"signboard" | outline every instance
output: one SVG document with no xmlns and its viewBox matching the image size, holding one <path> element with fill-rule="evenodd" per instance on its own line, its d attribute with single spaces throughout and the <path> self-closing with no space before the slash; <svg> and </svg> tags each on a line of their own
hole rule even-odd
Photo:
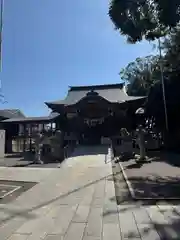
<svg viewBox="0 0 180 240">
<path fill-rule="evenodd" d="M 73 113 L 67 113 L 67 118 L 70 119 L 76 117 L 77 117 L 77 113 L 75 112 L 71 112 Z"/>
<path fill-rule="evenodd" d="M 92 126 L 96 126 L 98 124 L 102 124 L 104 122 L 104 118 L 101 118 L 97 119 L 84 119 L 84 121 L 87 125 Z"/>
</svg>

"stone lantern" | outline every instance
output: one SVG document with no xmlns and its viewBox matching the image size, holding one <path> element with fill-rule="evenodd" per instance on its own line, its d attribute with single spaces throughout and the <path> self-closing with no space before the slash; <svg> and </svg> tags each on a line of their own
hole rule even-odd
<svg viewBox="0 0 180 240">
<path fill-rule="evenodd" d="M 138 117 L 138 122 L 139 122 L 138 126 L 136 130 L 138 138 L 138 143 L 140 151 L 140 158 L 137 160 L 140 162 L 142 162 L 146 160 L 146 156 L 145 139 L 145 130 L 142 124 L 141 124 L 144 119 L 144 112 L 145 112 L 143 108 L 138 108 L 140 109 L 137 109 L 135 113 Z"/>
</svg>

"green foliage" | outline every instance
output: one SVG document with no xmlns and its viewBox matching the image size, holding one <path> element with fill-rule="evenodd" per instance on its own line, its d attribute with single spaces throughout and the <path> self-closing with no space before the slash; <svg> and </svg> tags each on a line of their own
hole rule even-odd
<svg viewBox="0 0 180 240">
<path fill-rule="evenodd" d="M 179 129 L 180 115 L 179 111 L 180 107 L 180 96 L 179 92 L 180 86 L 180 78 L 179 80 L 180 72 L 180 0 L 110 0 L 109 15 L 116 28 L 122 35 L 126 36 L 128 43 L 135 43 L 144 39 L 151 41 L 163 37 L 163 45 L 162 43 L 163 56 L 161 60 L 163 65 L 163 73 L 165 85 L 165 92 L 169 127 L 170 133 L 175 132 Z M 145 106 L 147 116 L 153 116 L 156 120 L 157 126 L 163 131 L 165 128 L 165 121 L 164 106 L 162 90 L 160 66 L 160 60 L 158 56 L 148 56 L 144 58 L 138 58 L 133 62 L 129 63 L 128 66 L 121 70 L 120 75 L 122 80 L 124 80 L 128 85 L 128 94 L 140 96 L 144 95 L 148 96 Z"/>
<path fill-rule="evenodd" d="M 163 61 L 163 65 L 164 72 L 163 70 L 165 85 L 165 90 L 168 118 L 169 128 L 171 132 L 179 128 L 180 114 L 179 115 L 180 103 L 180 96 L 179 92 L 180 86 L 180 82 L 179 78 L 180 74 L 180 32 L 179 28 L 175 28 L 168 37 L 164 40 L 163 45 L 164 54 Z M 163 104 L 162 87 L 161 82 L 159 77 L 159 80 L 151 89 L 147 99 L 146 108 L 147 114 L 155 116 L 156 120 L 158 124 L 159 128 L 165 128 L 164 103 Z"/>
<path fill-rule="evenodd" d="M 128 42 L 133 43 L 140 41 L 144 38 L 147 40 L 154 40 L 160 37 L 167 35 L 167 33 L 179 23 L 180 19 L 180 0 L 110 0 L 109 15 L 117 30 L 119 30 L 121 34 L 127 37 Z"/>
<path fill-rule="evenodd" d="M 120 73 L 121 78 L 128 84 L 128 94 L 138 96 L 147 95 L 148 97 L 145 106 L 147 116 L 153 116 L 155 117 L 158 128 L 163 131 L 165 128 L 165 123 L 164 104 L 163 100 L 161 79 L 160 66 L 160 61 L 159 56 L 148 56 L 143 58 L 138 58 L 133 62 L 129 63 L 126 68 L 122 69 Z M 162 43 L 163 56 L 161 60 L 163 65 L 163 72 L 165 85 L 165 89 L 167 109 L 169 126 L 170 131 L 176 131 L 177 128 L 179 128 L 180 116 L 179 110 L 180 108 L 180 96 L 179 92 L 180 86 L 180 82 L 179 78 L 180 74 L 180 30 L 177 26 L 177 28 L 173 29 L 168 37 L 166 37 Z"/>
<path fill-rule="evenodd" d="M 159 72 L 159 66 L 158 64 L 159 58 L 156 56 L 151 55 L 143 58 L 138 58 L 133 62 L 129 63 L 126 68 L 123 68 L 120 73 L 121 79 L 127 83 L 128 87 L 128 93 L 129 95 L 138 96 L 144 96 L 148 94 L 149 90 L 155 83 L 159 78 L 158 74 Z"/>
<path fill-rule="evenodd" d="M 165 53 L 164 62 L 165 60 L 165 70 L 168 74 L 169 77 L 176 76 L 174 75 L 179 75 L 180 71 L 180 30 L 177 26 L 165 40 L 163 45 Z"/>
</svg>

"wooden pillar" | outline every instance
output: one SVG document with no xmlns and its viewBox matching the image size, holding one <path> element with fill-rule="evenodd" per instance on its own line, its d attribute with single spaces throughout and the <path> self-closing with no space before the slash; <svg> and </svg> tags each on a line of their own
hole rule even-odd
<svg viewBox="0 0 180 240">
<path fill-rule="evenodd" d="M 26 124 L 23 124 L 23 152 L 25 152 L 26 144 Z"/>
<path fill-rule="evenodd" d="M 19 132 L 18 137 L 19 135 L 19 139 L 18 143 L 19 141 L 19 147 L 18 145 L 19 151 L 20 152 L 22 152 L 23 151 L 22 146 L 22 138 L 24 138 L 24 126 L 21 122 L 21 124 L 19 124 Z"/>
<path fill-rule="evenodd" d="M 30 123 L 30 152 L 32 152 L 32 125 Z"/>
</svg>

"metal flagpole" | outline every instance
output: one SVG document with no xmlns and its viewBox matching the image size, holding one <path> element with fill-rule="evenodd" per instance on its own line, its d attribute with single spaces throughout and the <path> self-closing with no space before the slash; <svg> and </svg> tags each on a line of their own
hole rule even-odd
<svg viewBox="0 0 180 240">
<path fill-rule="evenodd" d="M 4 4 L 4 0 L 0 0 L 0 9 L 1 7 L 0 12 L 0 73 L 2 73 L 2 40 L 3 24 L 3 20 Z M 2 93 L 2 78 L 0 75 L 0 96 L 1 100 L 0 101 L 3 101 L 1 102 L 6 103 L 6 101 L 4 99 L 4 95 Z"/>
<path fill-rule="evenodd" d="M 4 0 L 1 0 L 0 7 L 1 7 L 0 12 L 0 71 L 2 71 L 2 36 L 3 22 L 3 12 L 4 4 Z"/>
<path fill-rule="evenodd" d="M 160 39 L 158 39 L 159 50 L 160 58 L 160 65 L 161 79 L 162 87 L 163 101 L 164 105 L 165 119 L 166 128 L 167 132 L 169 130 L 168 123 L 167 107 L 166 101 L 165 90 L 164 78 L 163 69 L 162 57 L 161 44 Z"/>
</svg>

